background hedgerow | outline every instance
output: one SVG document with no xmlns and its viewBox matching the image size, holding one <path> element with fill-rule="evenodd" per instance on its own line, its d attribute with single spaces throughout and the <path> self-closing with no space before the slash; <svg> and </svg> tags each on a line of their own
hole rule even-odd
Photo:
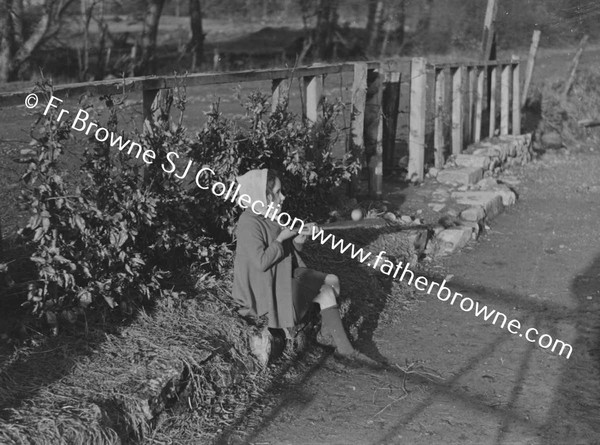
<svg viewBox="0 0 600 445">
<path fill-rule="evenodd" d="M 161 167 L 168 152 L 175 151 L 198 166 L 209 166 L 215 173 L 203 179 L 228 183 L 251 168 L 276 168 L 282 172 L 284 185 L 294 195 L 287 212 L 302 218 L 317 218 L 326 214 L 326 199 L 332 188 L 339 186 L 357 172 L 358 164 L 349 154 L 342 161 L 332 159 L 331 150 L 337 139 L 336 117 L 341 110 L 341 105 L 322 102 L 322 118 L 315 124 L 307 123 L 291 113 L 284 104 L 271 113 L 267 96 L 253 92 L 244 104 L 245 114 L 240 121 L 224 118 L 215 104 L 207 114 L 207 122 L 199 133 L 190 138 L 180 123 L 171 123 L 167 116 L 174 97 L 169 96 L 162 114 L 142 132 L 127 133 L 119 128 L 118 117 L 124 98 L 102 97 L 103 107 L 83 105 L 99 125 L 156 152 L 156 161 L 148 166 L 110 145 L 110 138 L 102 143 L 94 138 L 74 141 L 70 120 L 57 121 L 57 109 L 39 117 L 33 143 L 25 154 L 29 159 L 29 166 L 23 177 L 22 199 L 33 215 L 20 234 L 33 250 L 31 257 L 39 275 L 29 288 L 27 303 L 33 313 L 42 316 L 55 329 L 62 320 L 72 322 L 88 308 L 103 311 L 116 308 L 130 314 L 134 307 L 170 293 L 193 273 L 204 277 L 222 273 L 228 266 L 232 250 L 232 235 L 240 209 L 205 190 L 198 188 L 193 181 L 179 181 Z M 80 176 L 61 170 L 61 160 L 66 146 L 74 142 L 83 153 Z M 184 94 L 178 94 L 176 105 L 183 114 L 185 107 Z M 40 84 L 39 88 L 48 96 L 52 91 L 49 84 Z"/>
<path fill-rule="evenodd" d="M 576 76 L 572 87 L 566 100 L 563 95 L 565 80 L 559 80 L 545 83 L 541 89 L 541 129 L 542 133 L 553 132 L 558 133 L 566 146 L 570 149 L 585 149 L 597 147 L 600 142 L 600 131 L 597 127 L 585 127 L 579 124 L 580 121 L 589 120 L 594 121 L 598 119 L 598 111 L 600 107 L 600 75 L 597 71 L 583 68 L 579 70 Z"/>
</svg>

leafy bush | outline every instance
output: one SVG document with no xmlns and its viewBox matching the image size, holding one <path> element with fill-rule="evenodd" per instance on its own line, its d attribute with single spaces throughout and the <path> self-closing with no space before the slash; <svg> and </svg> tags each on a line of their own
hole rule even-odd
<svg viewBox="0 0 600 445">
<path fill-rule="evenodd" d="M 58 110 L 54 109 L 38 120 L 38 134 L 27 154 L 31 163 L 24 177 L 23 200 L 33 214 L 21 233 L 34 247 L 33 259 L 39 272 L 39 283 L 30 287 L 28 300 L 34 314 L 44 315 L 51 325 L 56 326 L 61 318 L 72 322 L 87 307 L 105 310 L 117 307 L 129 314 L 133 305 L 145 303 L 173 288 L 176 278 L 189 275 L 190 268 L 203 275 L 220 273 L 229 262 L 231 235 L 240 209 L 205 190 L 176 179 L 162 167 L 169 151 L 185 155 L 198 166 L 210 166 L 216 173 L 206 180 L 228 182 L 252 168 L 276 168 L 284 172 L 284 183 L 295 204 L 287 210 L 293 215 L 304 218 L 317 217 L 331 188 L 339 185 L 357 171 L 358 165 L 349 155 L 343 161 L 335 161 L 330 154 L 337 132 L 335 119 L 340 110 L 340 105 L 323 104 L 323 118 L 313 126 L 300 122 L 283 105 L 267 116 L 270 105 L 266 96 L 254 93 L 245 104 L 246 113 L 241 123 L 224 118 L 215 106 L 209 111 L 206 126 L 193 138 L 187 136 L 184 128 L 162 119 L 131 139 L 156 152 L 156 160 L 148 166 L 110 146 L 110 139 L 102 143 L 92 137 L 82 145 L 84 156 L 80 181 L 67 181 L 59 161 L 71 137 L 71 120 L 57 121 Z M 105 127 L 116 135 L 121 102 L 109 97 L 102 97 L 109 115 Z M 99 117 L 95 109 L 89 108 L 90 114 Z"/>
<path fill-rule="evenodd" d="M 351 154 L 346 154 L 342 160 L 335 160 L 331 153 L 339 132 L 335 121 L 341 110 L 341 104 L 331 104 L 324 100 L 322 104 L 322 117 L 313 125 L 298 120 L 288 109 L 285 103 L 267 116 L 271 99 L 261 93 L 252 93 L 244 104 L 246 112 L 241 123 L 226 118 L 219 112 L 217 104 L 208 114 L 208 121 L 204 129 L 197 134 L 185 155 L 200 165 L 210 166 L 216 174 L 206 174 L 205 180 L 218 180 L 227 184 L 250 169 L 261 168 L 272 168 L 281 172 L 284 191 L 290 198 L 285 203 L 285 210 L 292 215 L 306 220 L 326 216 L 327 197 L 333 188 L 339 186 L 358 172 L 360 164 Z M 196 195 L 206 202 L 212 213 L 212 228 L 231 235 L 240 209 L 203 190 L 196 190 Z"/>
<path fill-rule="evenodd" d="M 600 131 L 593 127 L 588 128 L 579 125 L 579 121 L 596 120 L 600 103 L 600 74 L 585 68 L 578 71 L 567 99 L 563 98 L 564 81 L 556 81 L 543 85 L 541 92 L 541 112 L 542 132 L 556 132 L 561 135 L 566 146 L 572 149 L 596 147 L 600 141 Z"/>
</svg>

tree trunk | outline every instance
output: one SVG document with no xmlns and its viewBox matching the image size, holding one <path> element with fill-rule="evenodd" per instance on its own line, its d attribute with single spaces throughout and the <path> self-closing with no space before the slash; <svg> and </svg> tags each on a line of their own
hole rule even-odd
<svg viewBox="0 0 600 445">
<path fill-rule="evenodd" d="M 338 16 L 337 11 L 339 0 L 320 0 L 319 2 L 317 14 L 317 23 L 315 29 L 315 37 L 314 42 L 317 48 L 319 59 L 326 59 L 331 56 L 333 48 L 333 37 L 337 27 L 337 22 Z"/>
<path fill-rule="evenodd" d="M 96 4 L 94 0 L 90 4 L 90 0 L 81 0 L 81 14 L 83 37 L 83 55 L 80 67 L 79 78 L 80 81 L 86 81 L 89 70 L 90 39 L 89 30 L 90 23 L 93 15 L 93 10 Z M 100 53 L 100 58 L 102 54 Z"/>
<path fill-rule="evenodd" d="M 404 44 L 405 33 L 406 9 L 405 11 L 406 1 L 404 0 L 399 0 L 398 3 L 396 13 L 397 20 L 396 21 L 397 26 L 396 31 L 396 39 L 399 45 Z"/>
<path fill-rule="evenodd" d="M 59 31 L 64 13 L 73 0 L 58 1 L 54 0 L 45 0 L 43 7 L 43 14 L 38 22 L 33 28 L 28 39 L 24 41 L 23 30 L 23 0 L 0 0 L 0 82 L 5 82 L 17 80 L 19 71 L 30 59 L 33 53 L 47 40 L 55 35 Z"/>
<path fill-rule="evenodd" d="M 375 12 L 371 19 L 370 10 L 369 13 L 369 17 L 371 20 L 371 24 L 368 26 L 369 30 L 369 38 L 367 52 L 371 54 L 375 53 L 382 33 L 383 18 L 384 12 L 384 5 L 382 0 L 375 1 Z M 372 1 L 369 6 L 371 9 Z"/>
<path fill-rule="evenodd" d="M 192 36 L 189 45 L 194 56 L 197 64 L 201 64 L 204 56 L 204 42 L 205 36 L 203 32 L 201 4 L 201 0 L 190 0 L 189 3 L 190 23 Z"/>
<path fill-rule="evenodd" d="M 16 52 L 16 44 L 17 34 L 14 25 L 14 15 L 13 0 L 0 0 L 0 83 L 11 81 L 14 74 L 14 56 Z"/>
<path fill-rule="evenodd" d="M 374 25 L 376 13 L 377 8 L 378 0 L 368 0 L 367 24 L 365 30 L 368 36 L 370 36 L 374 27 Z"/>
<path fill-rule="evenodd" d="M 144 21 L 144 30 L 142 34 L 142 55 L 140 63 L 136 71 L 136 74 L 151 74 L 156 72 L 156 62 L 155 57 L 158 28 L 161 15 L 165 0 L 148 0 L 146 13 Z"/>
</svg>

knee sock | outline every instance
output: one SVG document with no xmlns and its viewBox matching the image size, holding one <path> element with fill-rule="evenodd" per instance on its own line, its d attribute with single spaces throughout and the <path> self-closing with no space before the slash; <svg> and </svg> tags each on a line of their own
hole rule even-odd
<svg viewBox="0 0 600 445">
<path fill-rule="evenodd" d="M 351 354 L 354 350 L 347 336 L 342 324 L 338 306 L 336 305 L 321 310 L 322 325 L 322 329 L 333 337 L 338 351 L 343 354 Z"/>
</svg>

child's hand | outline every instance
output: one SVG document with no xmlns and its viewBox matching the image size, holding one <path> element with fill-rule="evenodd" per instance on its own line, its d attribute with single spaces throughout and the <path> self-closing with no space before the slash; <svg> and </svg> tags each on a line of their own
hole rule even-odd
<svg viewBox="0 0 600 445">
<path fill-rule="evenodd" d="M 283 228 L 281 232 L 279 234 L 276 239 L 277 241 L 282 242 L 295 236 L 299 234 L 297 230 L 292 230 L 288 228 Z"/>
<path fill-rule="evenodd" d="M 299 234 L 294 238 L 294 242 L 298 244 L 304 244 L 307 238 L 307 235 Z"/>
<path fill-rule="evenodd" d="M 304 227 L 299 233 L 301 235 L 305 235 L 303 236 L 309 235 L 313 235 L 313 233 L 318 233 L 320 229 L 319 228 L 316 223 L 306 223 Z"/>
</svg>

